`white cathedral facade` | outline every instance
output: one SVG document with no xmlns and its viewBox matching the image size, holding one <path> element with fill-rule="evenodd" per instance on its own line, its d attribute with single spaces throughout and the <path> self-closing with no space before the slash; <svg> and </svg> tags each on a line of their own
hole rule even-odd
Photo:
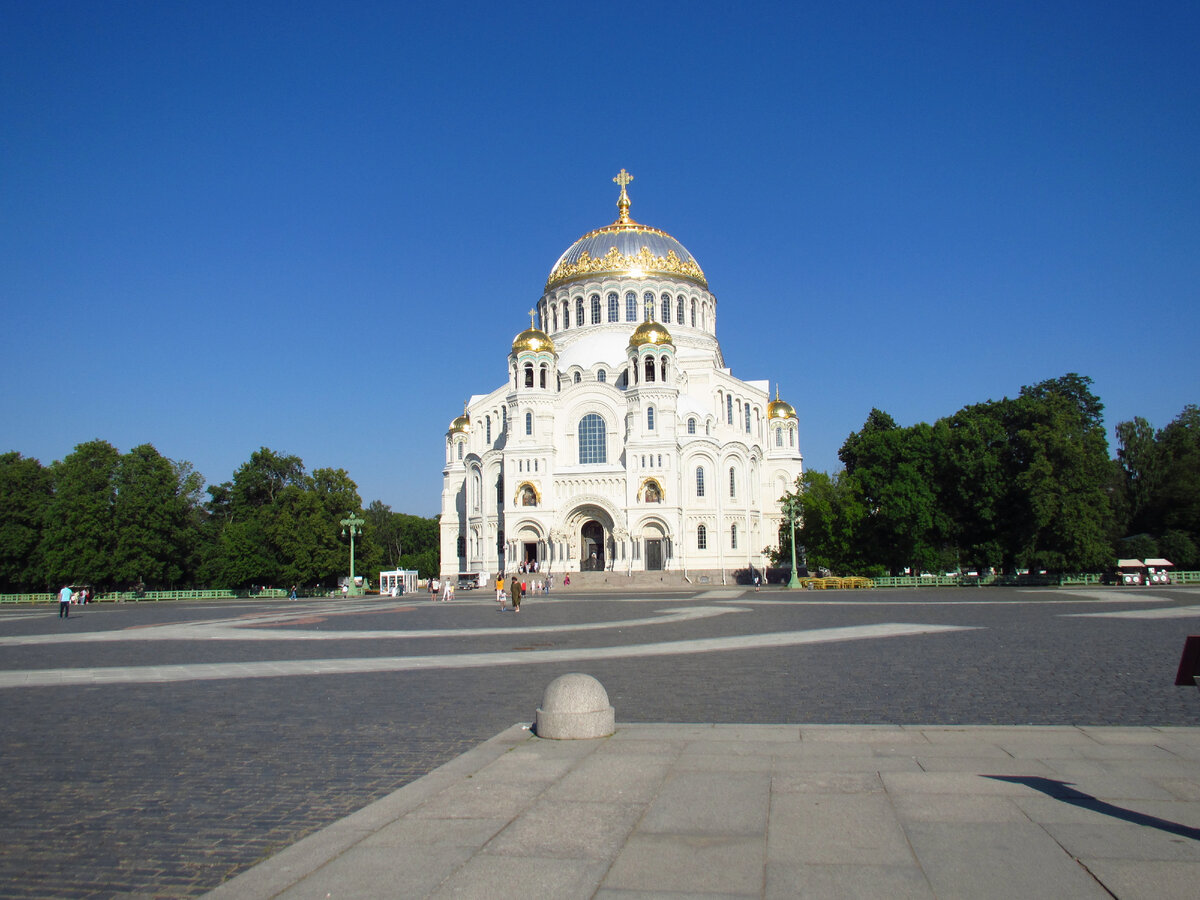
<svg viewBox="0 0 1200 900">
<path fill-rule="evenodd" d="M 536 563 L 540 572 L 599 570 L 621 573 L 661 571 L 725 582 L 739 570 L 766 568 L 765 548 L 777 545 L 781 497 L 793 488 L 802 471 L 797 415 L 791 405 L 769 395 L 768 381 L 741 381 L 726 366 L 716 333 L 717 301 L 697 260 L 670 234 L 632 221 L 627 186 L 633 177 L 621 170 L 618 221 L 583 235 L 554 263 L 529 328 L 515 337 L 507 362 L 508 381 L 488 393 L 472 396 L 446 434 L 441 519 L 441 574 L 514 572 L 522 563 Z"/>
</svg>

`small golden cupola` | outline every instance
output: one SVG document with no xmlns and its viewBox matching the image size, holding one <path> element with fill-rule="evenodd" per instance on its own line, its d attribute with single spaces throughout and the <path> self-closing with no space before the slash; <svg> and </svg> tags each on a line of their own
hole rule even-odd
<svg viewBox="0 0 1200 900">
<path fill-rule="evenodd" d="M 779 389 L 777 384 L 775 400 L 768 403 L 767 410 L 767 415 L 768 419 L 797 419 L 797 415 L 795 409 L 788 403 L 779 399 Z"/>
<path fill-rule="evenodd" d="M 534 352 L 544 352 L 555 353 L 555 346 L 550 337 L 542 330 L 536 327 L 534 319 L 536 314 L 534 310 L 529 310 L 531 321 L 530 328 L 523 331 L 514 338 L 512 345 L 512 353 L 516 355 L 525 351 Z"/>
<path fill-rule="evenodd" d="M 645 320 L 635 329 L 630 338 L 628 348 L 632 350 L 636 350 L 647 345 L 658 346 L 668 346 L 674 349 L 674 344 L 668 329 L 661 323 L 654 320 L 654 304 L 648 298 L 645 309 Z"/>
<path fill-rule="evenodd" d="M 669 346 L 674 347 L 673 341 L 669 332 L 663 324 L 653 321 L 644 321 L 635 329 L 630 338 L 629 347 L 635 349 L 646 345 Z"/>
<path fill-rule="evenodd" d="M 470 434 L 471 430 L 470 419 L 466 408 L 464 405 L 464 411 L 462 415 L 454 419 L 451 423 L 448 432 L 450 436 L 457 434 L 461 434 L 465 435 Z"/>
</svg>

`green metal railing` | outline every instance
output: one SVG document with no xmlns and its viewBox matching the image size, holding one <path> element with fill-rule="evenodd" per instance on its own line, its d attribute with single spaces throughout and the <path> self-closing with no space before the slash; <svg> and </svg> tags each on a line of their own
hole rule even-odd
<svg viewBox="0 0 1200 900">
<path fill-rule="evenodd" d="M 251 595 L 250 591 L 238 591 L 226 589 L 202 589 L 198 590 L 182 590 L 106 592 L 96 594 L 92 602 L 149 602 L 183 600 L 207 600 L 218 599 L 222 600 L 252 598 L 279 599 L 288 597 L 288 591 L 281 589 L 262 589 Z M 0 604 L 58 603 L 58 593 L 56 591 L 18 594 L 0 594 Z"/>
</svg>

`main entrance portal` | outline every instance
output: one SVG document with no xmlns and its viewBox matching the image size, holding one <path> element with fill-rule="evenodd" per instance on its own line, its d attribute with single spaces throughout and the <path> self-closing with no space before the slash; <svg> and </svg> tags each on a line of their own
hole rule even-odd
<svg viewBox="0 0 1200 900">
<path fill-rule="evenodd" d="M 581 545 L 582 555 L 580 567 L 583 571 L 595 570 L 599 571 L 605 569 L 605 547 L 603 526 L 595 520 L 589 520 L 581 527 Z"/>
<path fill-rule="evenodd" d="M 647 571 L 657 571 L 662 570 L 663 566 L 662 553 L 662 541 L 659 539 L 649 539 L 645 541 L 646 555 L 646 567 Z"/>
</svg>

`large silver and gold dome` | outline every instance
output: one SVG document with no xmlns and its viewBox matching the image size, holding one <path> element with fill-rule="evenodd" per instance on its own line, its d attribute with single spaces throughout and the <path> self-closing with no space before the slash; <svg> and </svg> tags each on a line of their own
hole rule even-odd
<svg viewBox="0 0 1200 900">
<path fill-rule="evenodd" d="M 675 238 L 663 231 L 633 221 L 629 215 L 630 201 L 625 187 L 632 178 L 623 169 L 615 181 L 621 185 L 621 194 L 618 201 L 619 217 L 616 222 L 589 232 L 573 243 L 560 257 L 553 267 L 546 282 L 546 290 L 568 282 L 597 275 L 642 277 L 648 275 L 662 275 L 687 280 L 704 288 L 708 286 L 704 273 L 692 254 Z"/>
</svg>

